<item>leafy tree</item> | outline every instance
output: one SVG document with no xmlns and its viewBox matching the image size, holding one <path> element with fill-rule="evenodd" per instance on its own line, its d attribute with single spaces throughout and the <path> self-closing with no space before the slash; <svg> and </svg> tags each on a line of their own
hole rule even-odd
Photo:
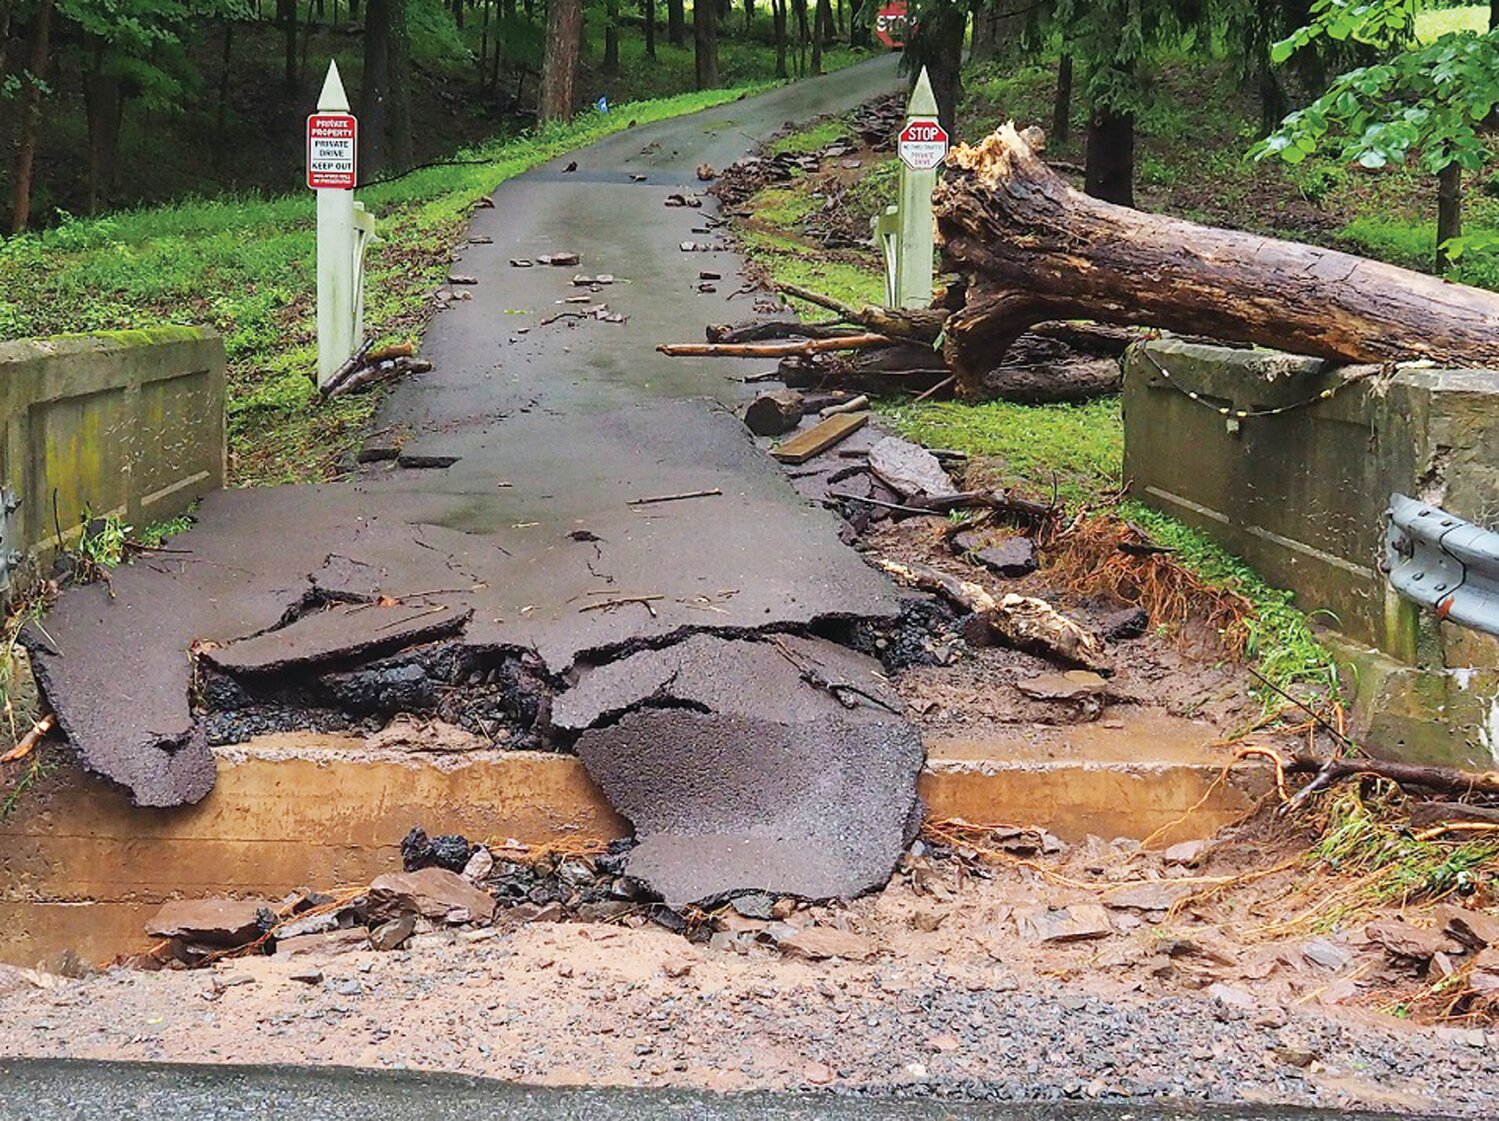
<svg viewBox="0 0 1499 1121">
<path fill-rule="evenodd" d="M 1255 158 L 1277 157 L 1293 165 L 1322 150 L 1372 171 L 1406 163 L 1438 178 L 1437 267 L 1444 270 L 1456 250 L 1460 253 L 1462 172 L 1480 171 L 1493 157 L 1479 132 L 1499 103 L 1499 31 L 1450 33 L 1425 46 L 1410 46 L 1416 0 L 1315 0 L 1311 21 L 1272 46 L 1271 58 L 1280 62 L 1324 37 L 1361 43 L 1387 53 L 1387 60 L 1354 69 L 1337 77 L 1323 94 L 1305 108 L 1287 115 L 1275 132 L 1251 150 Z"/>
</svg>

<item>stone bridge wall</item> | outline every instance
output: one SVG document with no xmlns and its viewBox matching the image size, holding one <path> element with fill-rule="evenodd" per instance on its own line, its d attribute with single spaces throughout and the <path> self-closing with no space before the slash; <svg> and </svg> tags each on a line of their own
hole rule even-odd
<svg viewBox="0 0 1499 1121">
<path fill-rule="evenodd" d="M 1499 521 L 1499 371 L 1404 369 L 1343 384 L 1344 372 L 1318 359 L 1165 340 L 1138 345 L 1125 362 L 1125 475 L 1138 499 L 1204 531 L 1251 564 L 1269 583 L 1295 591 L 1298 606 L 1324 625 L 1370 747 L 1389 757 L 1490 766 L 1499 760 L 1499 642 L 1434 618 L 1390 591 L 1382 571 L 1385 513 L 1391 492 L 1406 493 L 1483 525 Z M 1287 406 L 1280 415 L 1237 417 Z"/>
<path fill-rule="evenodd" d="M 225 477 L 225 352 L 220 338 L 210 331 L 178 326 L 0 343 L 0 476 L 16 505 L 0 533 L 3 552 L 41 560 L 81 532 L 86 511 L 97 517 L 116 514 L 137 529 L 182 513 L 206 491 L 223 486 Z M 10 581 L 0 576 L 0 591 L 8 590 Z"/>
</svg>

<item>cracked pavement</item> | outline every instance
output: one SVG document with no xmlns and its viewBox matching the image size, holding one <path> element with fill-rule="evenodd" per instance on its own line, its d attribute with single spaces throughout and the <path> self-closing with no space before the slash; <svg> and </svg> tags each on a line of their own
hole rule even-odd
<svg viewBox="0 0 1499 1121">
<path fill-rule="evenodd" d="M 839 692 L 761 640 L 767 633 L 831 636 L 841 622 L 895 618 L 898 593 L 839 540 L 833 515 L 806 502 L 730 413 L 756 363 L 667 360 L 654 347 L 751 314 L 747 300 L 731 298 L 742 262 L 712 231 L 713 199 L 698 209 L 664 207 L 668 193 L 698 189 L 696 166 L 726 166 L 786 120 L 848 109 L 898 84 L 894 58 L 884 58 L 698 114 L 624 132 L 504 183 L 475 217 L 456 258 L 477 283 L 429 325 L 422 350 L 435 369 L 396 386 L 373 424 L 400 442 L 346 483 L 219 492 L 204 499 L 195 529 L 173 541 L 184 553 L 155 555 L 117 570 L 109 584 L 71 589 L 28 639 L 39 681 L 86 768 L 124 787 L 140 806 L 169 807 L 203 799 L 215 781 L 210 744 L 276 728 L 376 721 L 453 704 L 453 694 L 482 682 L 483 701 L 443 714 L 513 746 L 576 750 L 640 833 L 639 874 L 678 902 L 771 885 L 815 896 L 851 895 L 884 882 L 917 815 L 918 735 L 870 688 Z M 661 648 L 677 649 L 679 670 L 705 657 L 690 703 L 659 704 Z M 590 298 L 626 319 L 565 318 L 577 273 L 615 277 Z M 863 679 L 873 665 L 821 639 L 802 655 Z M 613 691 L 586 723 L 568 687 Z M 510 259 L 578 252 L 578 266 L 514 268 Z M 636 500 L 710 489 L 720 494 L 646 505 Z M 698 291 L 703 268 L 723 274 L 719 292 Z M 553 724 L 550 708 L 560 697 L 573 722 Z M 682 251 L 686 239 L 716 246 L 711 252 Z"/>
</svg>

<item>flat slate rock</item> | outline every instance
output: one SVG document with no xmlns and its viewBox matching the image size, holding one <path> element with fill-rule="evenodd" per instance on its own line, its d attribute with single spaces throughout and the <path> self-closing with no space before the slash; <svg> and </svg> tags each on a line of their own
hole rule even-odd
<svg viewBox="0 0 1499 1121">
<path fill-rule="evenodd" d="M 869 464 L 874 473 L 903 497 L 907 499 L 920 496 L 935 497 L 954 493 L 956 488 L 936 457 L 924 448 L 899 437 L 887 436 L 872 447 L 869 453 Z"/>
</svg>

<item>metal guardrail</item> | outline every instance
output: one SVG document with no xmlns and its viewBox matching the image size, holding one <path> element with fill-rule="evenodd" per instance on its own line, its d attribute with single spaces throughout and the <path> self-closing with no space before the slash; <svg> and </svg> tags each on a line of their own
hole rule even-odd
<svg viewBox="0 0 1499 1121">
<path fill-rule="evenodd" d="M 1440 618 L 1490 634 L 1499 635 L 1499 534 L 1464 520 L 1430 504 L 1396 493 L 1391 496 L 1386 537 L 1386 561 L 1389 583 L 1400 595 L 1434 611 Z"/>
</svg>

